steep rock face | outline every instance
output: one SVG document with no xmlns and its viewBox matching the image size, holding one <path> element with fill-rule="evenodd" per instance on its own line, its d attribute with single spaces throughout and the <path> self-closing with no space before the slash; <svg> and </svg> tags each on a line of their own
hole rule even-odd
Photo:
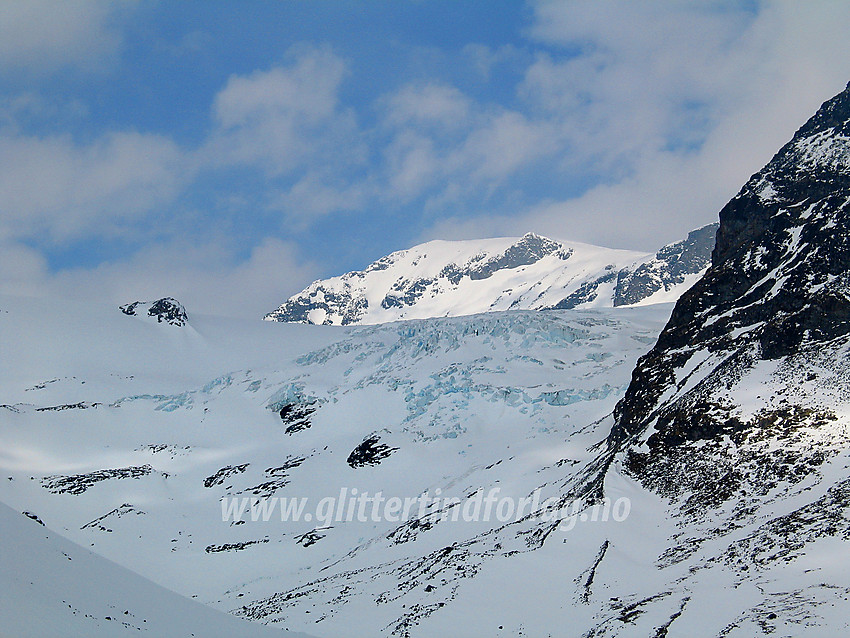
<svg viewBox="0 0 850 638">
<path fill-rule="evenodd" d="M 713 224 L 690 233 L 686 240 L 666 246 L 653 255 L 558 241 L 530 233 L 522 237 L 450 242 L 440 241 L 430 242 L 386 256 L 363 270 L 315 282 L 265 317 L 274 321 L 340 325 L 381 323 L 403 319 L 466 315 L 489 311 L 563 309 L 619 306 L 673 300 L 699 277 L 708 265 L 717 225 Z"/>
<path fill-rule="evenodd" d="M 624 270 L 619 274 L 613 304 L 615 306 L 632 305 L 649 298 L 660 291 L 669 291 L 686 282 L 688 277 L 700 274 L 709 266 L 712 252 L 715 244 L 715 237 L 719 224 L 714 223 L 690 232 L 685 240 L 665 246 L 657 252 L 654 258 L 640 265 L 632 271 Z"/>
<path fill-rule="evenodd" d="M 850 328 L 850 186 L 850 87 L 826 103 L 722 210 L 711 266 L 703 278 L 680 298 L 655 347 L 639 361 L 625 397 L 618 405 L 610 442 L 618 446 L 631 437 L 649 446 L 631 454 L 632 469 L 646 477 L 660 477 L 662 465 L 675 474 L 668 464 L 686 448 L 694 442 L 717 442 L 725 437 L 736 446 L 753 436 L 777 440 L 795 430 L 820 427 L 836 419 L 829 408 L 842 404 L 847 372 L 843 354 Z M 838 446 L 844 435 L 833 438 Z"/>
</svg>

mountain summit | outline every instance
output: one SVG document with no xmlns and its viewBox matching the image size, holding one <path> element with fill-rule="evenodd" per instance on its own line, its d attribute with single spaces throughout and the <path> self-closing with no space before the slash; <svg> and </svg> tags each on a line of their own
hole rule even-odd
<svg viewBox="0 0 850 638">
<path fill-rule="evenodd" d="M 641 359 L 627 394 L 619 406 L 614 440 L 652 428 L 651 445 L 660 441 L 677 442 L 715 436 L 739 427 L 728 409 L 718 410 L 720 391 L 736 385 L 754 369 L 774 369 L 802 357 L 822 359 L 842 348 L 850 329 L 850 87 L 825 103 L 763 169 L 754 175 L 720 213 L 720 225 L 710 267 L 704 277 L 680 298 L 653 351 Z M 820 369 L 810 375 L 821 379 Z M 794 383 L 782 382 L 783 389 Z"/>
<path fill-rule="evenodd" d="M 383 257 L 363 270 L 315 282 L 266 316 L 267 320 L 331 325 L 372 324 L 405 319 L 466 315 L 490 311 L 588 308 L 629 305 L 675 300 L 708 265 L 717 225 L 711 224 L 690 233 L 687 239 L 664 247 L 654 255 L 554 240 L 531 233 L 522 237 L 459 241 L 433 241 Z"/>
</svg>

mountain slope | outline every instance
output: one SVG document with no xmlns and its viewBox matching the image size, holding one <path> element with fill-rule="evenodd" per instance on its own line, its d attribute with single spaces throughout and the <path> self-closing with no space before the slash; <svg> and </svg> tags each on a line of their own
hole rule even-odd
<svg viewBox="0 0 850 638">
<path fill-rule="evenodd" d="M 386 256 L 365 269 L 314 283 L 266 316 L 267 320 L 333 325 L 372 324 L 404 319 L 466 315 L 489 311 L 588 308 L 672 301 L 695 280 L 707 266 L 714 239 L 716 223 L 692 232 L 687 239 L 662 248 L 655 256 L 576 243 L 565 243 L 531 234 L 522 237 L 464 241 L 434 241 Z"/>
<path fill-rule="evenodd" d="M 622 471 L 670 501 L 671 515 L 685 531 L 674 536 L 658 563 L 666 568 L 686 563 L 694 570 L 740 569 L 731 580 L 735 588 L 759 584 L 763 595 L 730 630 L 760 617 L 762 634 L 781 628 L 800 636 L 807 624 L 812 634 L 843 634 L 848 624 L 832 608 L 845 606 L 826 593 L 847 591 L 833 567 L 841 564 L 850 534 L 850 474 L 847 469 L 850 458 L 850 278 L 850 85 L 824 105 L 722 210 L 712 264 L 703 278 L 680 298 L 655 347 L 639 361 L 625 396 L 617 407 L 609 444 L 616 455 L 611 471 Z M 784 591 L 776 587 L 777 575 L 797 569 L 799 581 L 790 581 Z M 684 597 L 699 579 L 688 576 L 679 581 Z M 805 579 L 805 567 L 820 575 L 818 584 Z M 808 620 L 794 619 L 794 608 Z"/>
<path fill-rule="evenodd" d="M 344 490 L 406 499 L 425 494 L 463 499 L 499 488 L 499 494 L 519 499 L 546 483 L 542 498 L 559 496 L 565 474 L 579 472 L 597 455 L 586 448 L 600 441 L 608 414 L 624 390 L 637 357 L 650 345 L 669 312 L 670 306 L 549 312 L 517 311 L 348 328 L 218 320 L 189 313 L 189 323 L 179 327 L 126 315 L 118 309 L 69 302 L 56 314 L 56 302 L 0 298 L 0 344 L 5 364 L 0 372 L 0 498 L 20 511 L 32 511 L 51 529 L 136 572 L 222 610 L 320 636 L 405 635 L 404 627 L 457 607 L 451 605 L 457 583 L 418 576 L 408 570 L 419 563 L 461 578 L 463 585 L 474 576 L 453 557 L 422 562 L 431 553 L 481 533 L 492 535 L 506 523 L 495 515 L 479 520 L 441 520 L 446 507 L 437 500 L 403 518 L 319 520 L 319 504 Z M 238 519 L 223 520 L 221 501 L 241 503 L 263 497 L 307 498 L 311 519 L 281 520 L 279 502 L 270 520 L 254 519 L 249 503 Z M 458 621 L 449 635 L 497 635 L 498 622 Z M 562 613 L 539 608 L 542 626 L 557 627 Z"/>
<path fill-rule="evenodd" d="M 0 529 L 2 533 L 0 557 L 0 583 L 3 593 L 0 599 L 0 636 L 11 638 L 57 638 L 71 636 L 104 637 L 127 636 L 167 636 L 172 638 L 198 636 L 214 637 L 237 636 L 299 636 L 295 634 L 242 622 L 169 591 L 60 537 L 51 531 L 0 503 Z"/>
<path fill-rule="evenodd" d="M 694 422 L 694 417 L 705 412 L 707 388 L 737 382 L 744 372 L 759 367 L 786 367 L 791 360 L 830 359 L 839 353 L 850 330 L 850 211 L 850 89 L 827 101 L 762 170 L 753 177 L 720 213 L 721 223 L 709 271 L 695 286 L 681 297 L 655 347 L 638 365 L 630 389 L 619 408 L 614 440 L 651 427 L 655 430 L 653 442 L 678 443 L 716 436 L 734 426 L 708 415 Z M 703 397 L 685 409 L 687 393 Z M 791 377 L 782 385 L 804 391 Z M 814 382 L 813 393 L 827 390 Z M 817 368 L 811 374 L 822 377 Z"/>
</svg>

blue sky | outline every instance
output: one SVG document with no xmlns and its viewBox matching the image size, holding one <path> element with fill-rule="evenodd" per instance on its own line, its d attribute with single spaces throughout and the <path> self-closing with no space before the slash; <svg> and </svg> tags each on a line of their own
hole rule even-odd
<svg viewBox="0 0 850 638">
<path fill-rule="evenodd" d="M 527 231 L 609 246 L 652 250 L 715 218 L 720 208 L 816 108 L 850 81 L 850 4 L 842 2 L 518 2 L 499 1 L 285 2 L 0 2 L 0 291 L 16 294 L 65 295 L 114 303 L 173 294 L 194 311 L 258 317 L 316 278 L 335 275 L 426 239 L 520 235 Z"/>
</svg>

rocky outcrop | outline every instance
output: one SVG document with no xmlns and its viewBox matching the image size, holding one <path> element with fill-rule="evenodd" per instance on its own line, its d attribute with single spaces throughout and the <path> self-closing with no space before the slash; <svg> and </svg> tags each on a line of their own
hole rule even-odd
<svg viewBox="0 0 850 638">
<path fill-rule="evenodd" d="M 126 304 L 119 307 L 124 314 L 131 316 L 136 316 L 149 317 L 154 319 L 159 323 L 165 323 L 177 326 L 184 326 L 188 321 L 188 317 L 185 309 L 180 302 L 170 297 L 166 297 L 152 302 L 146 302 L 138 301 Z"/>
<path fill-rule="evenodd" d="M 695 275 L 703 271 L 709 266 L 715 242 L 715 237 L 719 224 L 714 223 L 690 232 L 686 239 L 666 246 L 657 252 L 654 258 L 643 263 L 633 270 L 622 270 L 618 275 L 613 305 L 619 306 L 636 304 L 650 297 L 659 291 L 671 291 L 674 287 L 684 283 L 689 275 Z"/>
</svg>

